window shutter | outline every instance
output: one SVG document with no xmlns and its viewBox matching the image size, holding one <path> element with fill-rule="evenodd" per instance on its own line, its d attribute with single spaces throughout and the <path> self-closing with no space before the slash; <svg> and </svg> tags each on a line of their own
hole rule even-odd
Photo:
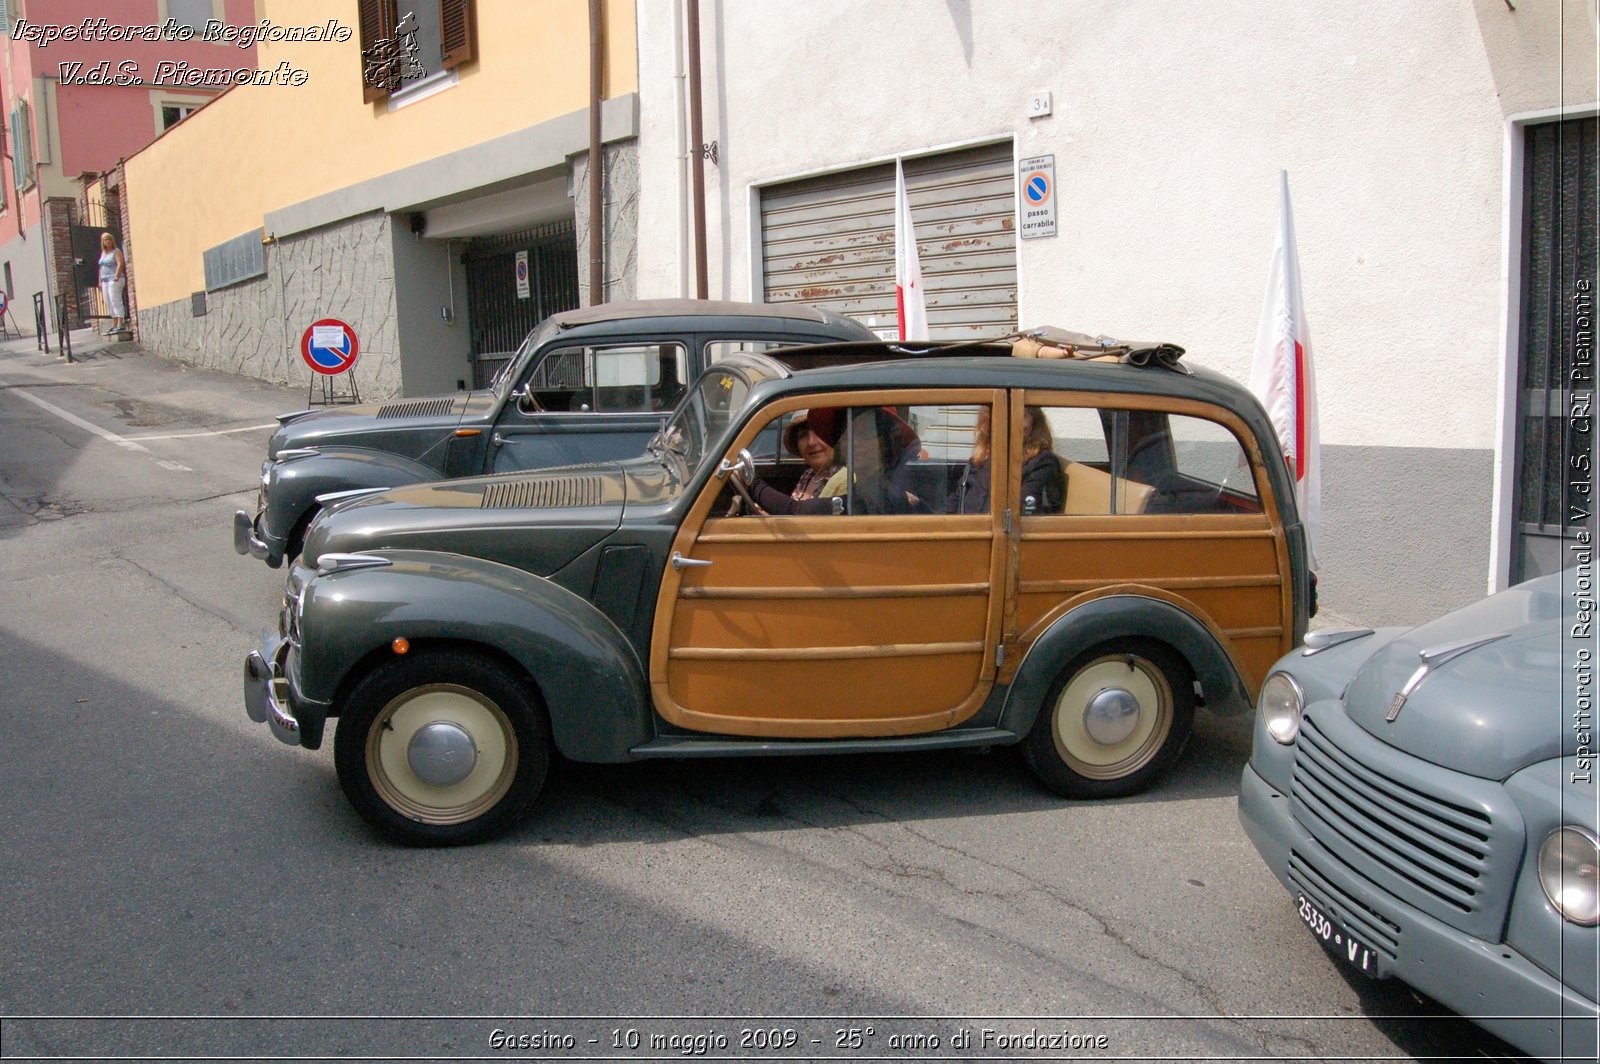
<svg viewBox="0 0 1600 1064">
<path fill-rule="evenodd" d="M 374 61 L 384 49 L 392 55 L 394 30 L 397 21 L 394 0 L 358 0 L 358 20 L 363 100 L 368 103 L 384 98 L 392 91 L 389 81 L 378 78 L 377 83 L 368 75 Z"/>
<path fill-rule="evenodd" d="M 475 21 L 474 0 L 440 0 L 442 68 L 449 70 L 475 59 Z"/>
</svg>

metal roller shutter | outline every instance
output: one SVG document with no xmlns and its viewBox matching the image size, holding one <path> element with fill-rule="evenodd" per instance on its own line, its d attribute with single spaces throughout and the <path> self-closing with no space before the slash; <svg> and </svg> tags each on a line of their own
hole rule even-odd
<svg viewBox="0 0 1600 1064">
<path fill-rule="evenodd" d="M 801 302 L 842 313 L 881 331 L 895 329 L 894 242 L 894 165 L 887 163 L 761 189 L 763 296 L 768 303 Z M 968 339 L 1001 334 L 1016 327 L 1015 186 L 1010 142 L 907 160 L 903 164 L 926 288 L 930 331 L 933 339 Z"/>
</svg>

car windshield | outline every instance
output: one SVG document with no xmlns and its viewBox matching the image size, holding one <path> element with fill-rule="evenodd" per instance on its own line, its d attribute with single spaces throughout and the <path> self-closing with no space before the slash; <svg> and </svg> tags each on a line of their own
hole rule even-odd
<svg viewBox="0 0 1600 1064">
<path fill-rule="evenodd" d="M 511 382 L 519 378 L 532 352 L 540 346 L 553 329 L 550 325 L 551 319 L 547 319 L 529 333 L 511 356 L 506 359 L 496 371 L 489 383 L 489 388 L 496 396 L 503 396 L 509 388 Z"/>
<path fill-rule="evenodd" d="M 782 371 L 774 364 L 763 365 L 753 359 L 725 362 L 706 372 L 698 379 L 677 407 L 671 419 L 652 442 L 651 449 L 672 456 L 681 461 L 685 475 L 697 466 L 709 445 L 726 429 L 743 406 L 752 386 Z"/>
</svg>

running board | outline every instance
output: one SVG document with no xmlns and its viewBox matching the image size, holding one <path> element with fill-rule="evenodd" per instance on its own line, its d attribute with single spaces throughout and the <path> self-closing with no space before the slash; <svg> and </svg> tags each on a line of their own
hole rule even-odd
<svg viewBox="0 0 1600 1064">
<path fill-rule="evenodd" d="M 875 753 L 1014 745 L 1021 737 L 1004 729 L 984 728 L 908 737 L 862 738 L 831 740 L 777 740 L 682 737 L 676 735 L 660 736 L 629 751 L 634 758 L 675 758 L 777 756 Z"/>
</svg>

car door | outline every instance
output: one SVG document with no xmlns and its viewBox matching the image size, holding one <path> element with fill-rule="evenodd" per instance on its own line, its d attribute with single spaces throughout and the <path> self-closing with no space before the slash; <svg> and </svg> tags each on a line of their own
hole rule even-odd
<svg viewBox="0 0 1600 1064">
<path fill-rule="evenodd" d="M 1252 695 L 1278 657 L 1292 648 L 1294 624 L 1292 579 L 1286 538 L 1261 453 L 1246 424 L 1227 410 L 1194 400 L 1075 392 L 1031 391 L 1014 397 L 1012 477 L 1018 476 L 1025 415 L 1048 427 L 1047 440 L 1065 469 L 1065 499 L 1051 511 L 1028 514 L 1021 518 L 1015 618 L 1010 626 L 1022 651 L 1060 615 L 1095 596 L 1133 592 L 1169 601 L 1204 623 L 1232 657 Z"/>
<path fill-rule="evenodd" d="M 976 412 L 996 409 L 1003 392 L 969 389 L 859 392 L 779 399 L 745 424 L 724 457 L 730 460 L 802 408 L 833 410 L 844 429 L 834 444 L 845 467 L 835 513 L 725 517 L 733 492 L 728 477 L 713 476 L 689 508 L 673 544 L 674 563 L 663 574 L 652 639 L 650 671 L 655 708 L 664 719 L 683 728 L 732 735 L 821 738 L 918 734 L 955 726 L 976 713 L 992 686 L 1004 595 L 1005 540 L 999 499 L 979 513 L 947 513 L 946 498 L 971 453 Z M 1005 418 L 993 418 L 992 453 L 1005 455 Z"/>
<path fill-rule="evenodd" d="M 533 360 L 527 374 L 507 400 L 493 430 L 486 460 L 488 472 L 503 472 L 632 457 L 643 452 L 650 438 L 662 425 L 690 379 L 687 343 L 675 340 L 605 344 L 553 344 Z"/>
</svg>

